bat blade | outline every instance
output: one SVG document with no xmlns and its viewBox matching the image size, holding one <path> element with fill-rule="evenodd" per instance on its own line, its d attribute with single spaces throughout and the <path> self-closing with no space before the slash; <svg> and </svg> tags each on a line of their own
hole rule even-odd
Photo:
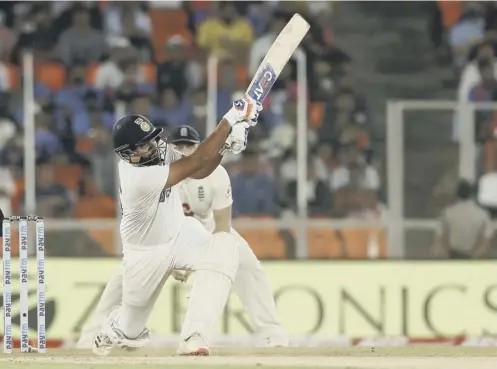
<svg viewBox="0 0 497 369">
<path fill-rule="evenodd" d="M 283 69 L 303 39 L 311 26 L 299 14 L 295 14 L 280 33 L 270 48 L 260 65 L 245 94 L 252 99 L 262 103 L 262 102 L 268 94 Z"/>
</svg>

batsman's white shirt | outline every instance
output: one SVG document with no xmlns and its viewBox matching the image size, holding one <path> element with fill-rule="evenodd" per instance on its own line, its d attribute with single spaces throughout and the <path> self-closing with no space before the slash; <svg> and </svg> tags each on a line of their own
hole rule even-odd
<svg viewBox="0 0 497 369">
<path fill-rule="evenodd" d="M 213 211 L 222 209 L 232 205 L 233 201 L 232 196 L 231 185 L 229 175 L 224 167 L 218 166 L 211 175 L 203 179 L 193 179 L 189 178 L 184 180 L 178 185 L 179 189 L 180 198 L 183 204 L 183 208 L 186 215 L 192 215 L 200 221 L 208 231 L 212 233 L 215 228 L 215 223 Z"/>
<path fill-rule="evenodd" d="M 124 247 L 128 246 L 151 247 L 168 244 L 178 235 L 185 218 L 178 192 L 174 186 L 165 190 L 165 186 L 169 173 L 169 164 L 179 158 L 181 154 L 169 149 L 166 154 L 165 165 L 137 166 L 121 161 L 119 162 L 120 198 L 122 210 L 122 217 L 120 225 L 121 236 Z"/>
</svg>

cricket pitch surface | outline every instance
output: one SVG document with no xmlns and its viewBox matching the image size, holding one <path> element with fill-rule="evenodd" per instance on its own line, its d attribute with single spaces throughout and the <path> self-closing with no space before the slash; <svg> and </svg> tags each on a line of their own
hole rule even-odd
<svg viewBox="0 0 497 369">
<path fill-rule="evenodd" d="M 51 349 L 45 354 L 21 354 L 17 352 L 11 355 L 0 354 L 0 369 L 7 369 L 164 369 L 189 369 L 201 367 L 209 367 L 217 369 L 247 369 L 256 367 L 266 369 L 327 368 L 332 369 L 497 369 L 497 347 L 478 348 L 472 347 L 418 346 L 416 347 L 378 347 L 373 351 L 368 347 L 340 348 L 292 348 L 270 349 L 212 349 L 210 357 L 176 357 L 174 351 L 169 349 L 160 350 L 156 349 L 138 351 L 130 353 L 117 350 L 108 357 L 97 357 L 88 350 Z"/>
</svg>

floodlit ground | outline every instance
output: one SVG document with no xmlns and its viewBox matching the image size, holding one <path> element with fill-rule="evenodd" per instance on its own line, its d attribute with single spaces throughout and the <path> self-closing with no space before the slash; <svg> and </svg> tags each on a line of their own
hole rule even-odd
<svg viewBox="0 0 497 369">
<path fill-rule="evenodd" d="M 140 369 L 189 369 L 208 366 L 218 369 L 244 369 L 258 367 L 266 369 L 326 368 L 339 369 L 497 369 L 497 348 L 431 347 L 420 347 L 376 348 L 373 353 L 369 348 L 298 348 L 257 350 L 249 349 L 223 349 L 213 350 L 212 356 L 199 358 L 176 357 L 172 350 L 146 350 L 133 353 L 125 353 L 117 351 L 111 356 L 102 358 L 94 356 L 90 351 L 62 350 L 51 350 L 46 354 L 24 354 L 16 353 L 12 355 L 0 354 L 0 368 L 5 369 Z"/>
</svg>

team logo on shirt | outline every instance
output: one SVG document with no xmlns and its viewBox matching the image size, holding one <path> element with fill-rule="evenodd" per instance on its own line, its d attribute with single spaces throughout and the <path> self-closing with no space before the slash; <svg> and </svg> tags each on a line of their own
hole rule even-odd
<svg viewBox="0 0 497 369">
<path fill-rule="evenodd" d="M 226 198 L 229 198 L 231 195 L 231 185 L 230 185 L 227 190 L 226 194 Z"/>
<path fill-rule="evenodd" d="M 205 193 L 204 188 L 203 186 L 199 186 L 198 189 L 198 195 L 199 201 L 204 201 L 205 197 Z"/>
</svg>

